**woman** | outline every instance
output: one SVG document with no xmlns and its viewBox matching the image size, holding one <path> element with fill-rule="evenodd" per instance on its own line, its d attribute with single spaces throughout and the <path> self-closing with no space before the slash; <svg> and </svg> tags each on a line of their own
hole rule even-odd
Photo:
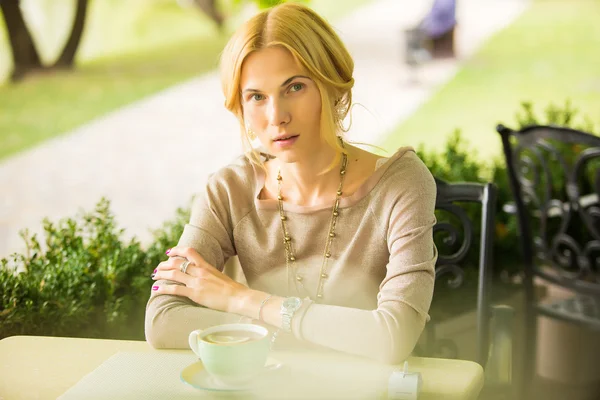
<svg viewBox="0 0 600 400">
<path fill-rule="evenodd" d="M 211 176 L 203 193 L 196 197 L 190 219 L 177 246 L 167 252 L 170 260 L 161 263 L 152 275 L 156 281 L 147 307 L 146 338 L 155 347 L 168 348 L 187 347 L 187 335 L 193 330 L 246 317 L 267 324 L 280 333 L 277 340 L 286 340 L 286 333 L 299 341 L 396 364 L 410 354 L 425 324 L 433 290 L 436 253 L 432 238 L 436 187 L 430 173 L 411 148 L 402 148 L 387 160 L 344 142 L 340 135 L 352 98 L 353 60 L 331 26 L 309 8 L 295 3 L 285 3 L 254 16 L 232 36 L 221 57 L 222 81 L 226 107 L 238 118 L 248 154 Z M 249 287 L 236 282 L 221 272 L 226 260 L 237 254 Z M 260 141 L 265 153 L 252 149 L 251 142 Z"/>
</svg>

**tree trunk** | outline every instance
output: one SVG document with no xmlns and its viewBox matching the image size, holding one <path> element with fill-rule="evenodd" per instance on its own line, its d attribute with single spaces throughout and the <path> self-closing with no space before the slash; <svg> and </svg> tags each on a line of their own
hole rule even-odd
<svg viewBox="0 0 600 400">
<path fill-rule="evenodd" d="M 0 0 L 0 7 L 7 28 L 14 66 L 11 75 L 11 79 L 15 81 L 20 79 L 32 69 L 42 69 L 42 64 L 31 35 L 24 20 L 19 4 L 20 0 Z"/>
<path fill-rule="evenodd" d="M 59 57 L 53 67 L 68 68 L 73 68 L 75 56 L 81 40 L 85 24 L 88 5 L 88 0 L 77 0 L 77 6 L 71 31 L 68 39 Z"/>
<path fill-rule="evenodd" d="M 216 4 L 216 0 L 194 0 L 194 3 L 210 18 L 216 23 L 218 28 L 222 30 L 224 18 L 218 10 Z"/>
</svg>

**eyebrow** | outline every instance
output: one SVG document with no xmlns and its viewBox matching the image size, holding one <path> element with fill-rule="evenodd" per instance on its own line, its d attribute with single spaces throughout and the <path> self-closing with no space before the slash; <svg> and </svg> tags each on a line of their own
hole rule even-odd
<svg viewBox="0 0 600 400">
<path fill-rule="evenodd" d="M 309 77 L 301 75 L 295 75 L 289 78 L 280 85 L 280 87 L 283 87 L 287 85 L 295 79 L 300 78 L 310 79 Z M 256 89 L 248 88 L 242 91 L 244 92 L 241 93 L 252 92 L 260 92 L 260 90 Z"/>
</svg>

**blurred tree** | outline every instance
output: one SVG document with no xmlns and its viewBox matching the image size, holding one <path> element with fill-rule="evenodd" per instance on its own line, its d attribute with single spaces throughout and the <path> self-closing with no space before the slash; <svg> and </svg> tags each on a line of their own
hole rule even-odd
<svg viewBox="0 0 600 400">
<path fill-rule="evenodd" d="M 217 0 L 187 0 L 192 3 L 197 7 L 216 23 L 219 29 L 222 29 L 224 21 L 224 16 L 219 10 L 217 6 Z M 286 2 L 286 0 L 250 0 L 253 2 L 261 9 L 267 8 Z M 234 0 L 233 3 L 238 5 L 247 0 Z M 301 3 L 302 0 L 295 0 Z M 308 2 L 308 0 L 303 0 L 305 2 Z"/>
<path fill-rule="evenodd" d="M 195 5 L 217 24 L 218 28 L 222 30 L 224 20 L 223 16 L 217 8 L 216 5 L 216 0 L 193 0 L 194 5 Z"/>
<path fill-rule="evenodd" d="M 55 67 L 68 68 L 73 68 L 75 56 L 81 40 L 85 24 L 88 6 L 88 0 L 77 0 L 77 6 L 70 34 L 61 53 L 61 54 L 54 64 Z"/>
<path fill-rule="evenodd" d="M 253 2 L 257 4 L 261 9 L 271 7 L 286 2 L 286 0 L 253 0 Z M 294 0 L 297 2 L 302 2 L 306 3 L 310 0 Z M 244 0 L 236 0 L 238 3 Z"/>
<path fill-rule="evenodd" d="M 22 77 L 28 70 L 42 68 L 42 66 L 39 55 L 36 49 L 31 35 L 25 23 L 18 0 L 5 0 L 0 2 L 0 8 L 7 28 L 14 66 L 11 76 L 11 80 L 16 80 Z"/>
<path fill-rule="evenodd" d="M 13 69 L 11 76 L 11 81 L 18 81 L 30 73 L 41 70 L 55 68 L 73 68 L 75 56 L 79 46 L 84 28 L 88 6 L 88 0 L 76 0 L 76 10 L 69 36 L 58 58 L 52 65 L 48 66 L 42 64 L 30 32 L 24 19 L 20 4 L 20 0 L 0 0 L 0 8 L 7 28 L 12 55 L 13 63 Z"/>
</svg>

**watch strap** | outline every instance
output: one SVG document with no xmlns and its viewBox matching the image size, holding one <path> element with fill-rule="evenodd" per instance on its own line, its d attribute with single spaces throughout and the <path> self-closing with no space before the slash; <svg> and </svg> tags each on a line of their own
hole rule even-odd
<svg viewBox="0 0 600 400">
<path fill-rule="evenodd" d="M 302 303 L 302 299 L 292 297 L 285 299 L 282 305 L 281 310 L 282 326 L 282 330 L 289 332 L 293 331 L 291 326 L 293 317 L 295 313 L 301 307 Z"/>
</svg>

